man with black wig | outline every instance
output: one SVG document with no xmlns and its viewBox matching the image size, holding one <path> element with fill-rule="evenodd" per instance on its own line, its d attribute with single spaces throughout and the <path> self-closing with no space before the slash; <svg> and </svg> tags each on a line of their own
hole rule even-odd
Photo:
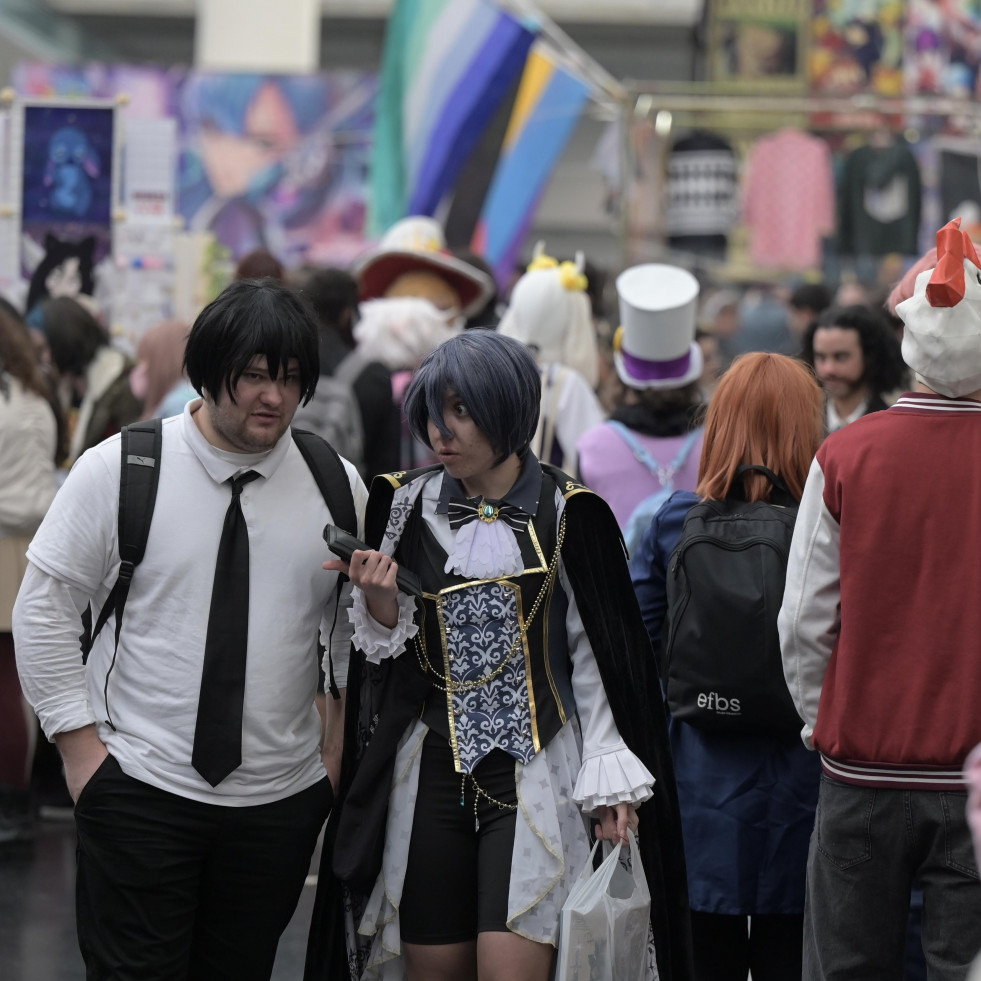
<svg viewBox="0 0 981 981">
<path fill-rule="evenodd" d="M 329 699 L 326 739 L 315 704 L 318 629 L 332 655 L 336 680 L 343 688 L 351 633 L 346 612 L 351 589 L 336 590 L 337 576 L 320 569 L 327 552 L 320 533 L 332 515 L 289 429 L 297 405 L 313 395 L 319 368 L 316 324 L 296 294 L 266 279 L 236 282 L 203 310 L 191 330 L 185 353 L 186 374 L 202 397 L 162 424 L 159 481 L 145 556 L 135 569 L 116 649 L 112 624 L 98 635 L 85 665 L 78 650 L 83 609 L 100 610 L 119 574 L 120 436 L 106 440 L 80 457 L 28 550 L 29 566 L 15 610 L 18 663 L 25 693 L 63 758 L 78 834 L 76 912 L 79 941 L 89 977 L 148 981 L 195 978 L 259 981 L 270 978 L 278 940 L 294 911 L 339 775 L 344 702 Z M 367 493 L 353 466 L 343 463 L 356 511 L 362 515 Z M 245 568 L 244 589 L 226 606 L 226 587 Z M 217 757 L 214 748 L 231 736 L 232 751 Z M 221 667 L 234 647 L 235 671 Z"/>
</svg>

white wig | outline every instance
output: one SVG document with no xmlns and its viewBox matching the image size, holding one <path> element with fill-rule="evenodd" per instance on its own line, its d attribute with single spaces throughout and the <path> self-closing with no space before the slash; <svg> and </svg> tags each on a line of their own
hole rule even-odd
<svg viewBox="0 0 981 981">
<path fill-rule="evenodd" d="M 586 279 L 582 272 L 583 256 L 578 252 L 576 262 L 559 263 L 542 253 L 542 243 L 538 243 L 534 260 L 512 290 L 510 304 L 498 328 L 500 333 L 518 339 L 532 350 L 540 363 L 557 362 L 577 370 L 594 388 L 598 380 L 598 351 L 589 298 L 585 293 Z"/>
<path fill-rule="evenodd" d="M 368 360 L 381 362 L 391 371 L 414 370 L 442 343 L 460 332 L 457 324 L 448 322 L 447 317 L 428 300 L 418 297 L 399 297 L 364 301 L 360 305 L 360 318 L 353 331 L 359 352 Z"/>
</svg>

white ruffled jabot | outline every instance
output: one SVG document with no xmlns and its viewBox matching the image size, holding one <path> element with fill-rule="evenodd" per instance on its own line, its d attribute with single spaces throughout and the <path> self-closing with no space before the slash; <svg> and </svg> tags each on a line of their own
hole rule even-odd
<svg viewBox="0 0 981 981">
<path fill-rule="evenodd" d="M 642 803 L 653 795 L 652 786 L 656 780 L 637 756 L 621 743 L 620 747 L 590 756 L 584 759 L 574 788 L 573 797 L 585 813 L 591 813 L 601 807 L 624 802 L 634 804 Z"/>
<path fill-rule="evenodd" d="M 516 575 L 523 571 L 524 565 L 520 549 L 513 530 L 502 520 L 486 521 L 477 519 L 462 525 L 456 531 L 453 545 L 443 571 L 476 580 L 492 579 Z"/>
</svg>

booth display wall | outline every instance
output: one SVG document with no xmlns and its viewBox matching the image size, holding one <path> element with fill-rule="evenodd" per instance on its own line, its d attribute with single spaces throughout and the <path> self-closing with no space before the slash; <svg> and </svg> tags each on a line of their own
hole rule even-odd
<svg viewBox="0 0 981 981">
<path fill-rule="evenodd" d="M 583 115 L 545 191 L 528 238 L 528 252 L 538 238 L 545 238 L 557 253 L 570 255 L 581 248 L 595 261 L 612 269 L 622 261 L 618 220 L 607 208 L 606 186 L 592 161 L 609 120 L 588 109 Z M 680 81 L 693 78 L 696 54 L 695 32 L 687 26 L 622 24 L 564 24 L 571 38 L 615 76 Z M 194 54 L 194 24 L 192 18 L 94 15 L 75 16 L 78 25 L 115 48 L 127 63 L 190 64 Z M 376 72 L 381 59 L 385 22 L 379 19 L 337 18 L 322 21 L 321 64 L 323 71 L 352 70 L 358 72 Z M 11 78 L 15 65 L 5 61 L 0 50 L 0 78 Z"/>
<path fill-rule="evenodd" d="M 376 82 L 372 73 L 340 72 L 307 76 L 275 76 L 216 74 L 126 66 L 92 65 L 76 68 L 29 63 L 19 66 L 13 75 L 17 93 L 28 98 L 78 96 L 127 99 L 126 117 L 137 119 L 176 117 L 179 131 L 178 209 L 189 231 L 212 231 L 235 259 L 259 247 L 269 248 L 291 267 L 307 264 L 346 263 L 363 248 L 365 178 Z"/>
</svg>

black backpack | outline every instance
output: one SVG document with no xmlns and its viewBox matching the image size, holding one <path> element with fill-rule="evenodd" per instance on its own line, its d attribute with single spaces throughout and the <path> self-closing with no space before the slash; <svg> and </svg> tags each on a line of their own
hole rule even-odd
<svg viewBox="0 0 981 981">
<path fill-rule="evenodd" d="M 689 510 L 680 539 L 669 560 L 666 585 L 667 599 L 662 667 L 670 715 L 701 729 L 723 733 L 799 733 L 802 725 L 784 679 L 776 619 L 783 599 L 788 557 L 798 506 L 776 475 L 763 466 L 740 467 L 738 473 L 754 470 L 764 473 L 773 483 L 772 503 L 730 499 L 700 502 Z"/>
<path fill-rule="evenodd" d="M 121 462 L 118 525 L 118 540 L 121 563 L 117 578 L 93 626 L 91 605 L 84 612 L 82 618 L 83 632 L 80 638 L 83 663 L 87 661 L 92 645 L 111 615 L 115 614 L 115 634 L 113 658 L 106 676 L 106 690 L 118 650 L 123 613 L 135 569 L 144 557 L 158 486 L 162 439 L 162 420 L 155 419 L 123 427 L 121 431 Z M 357 535 L 357 517 L 349 480 L 341 459 L 334 449 L 318 435 L 305 430 L 292 428 L 293 439 L 309 467 L 335 524 L 352 534 Z M 335 698 L 339 698 L 331 663 L 330 691 Z M 106 723 L 114 728 L 110 718 Z"/>
</svg>

